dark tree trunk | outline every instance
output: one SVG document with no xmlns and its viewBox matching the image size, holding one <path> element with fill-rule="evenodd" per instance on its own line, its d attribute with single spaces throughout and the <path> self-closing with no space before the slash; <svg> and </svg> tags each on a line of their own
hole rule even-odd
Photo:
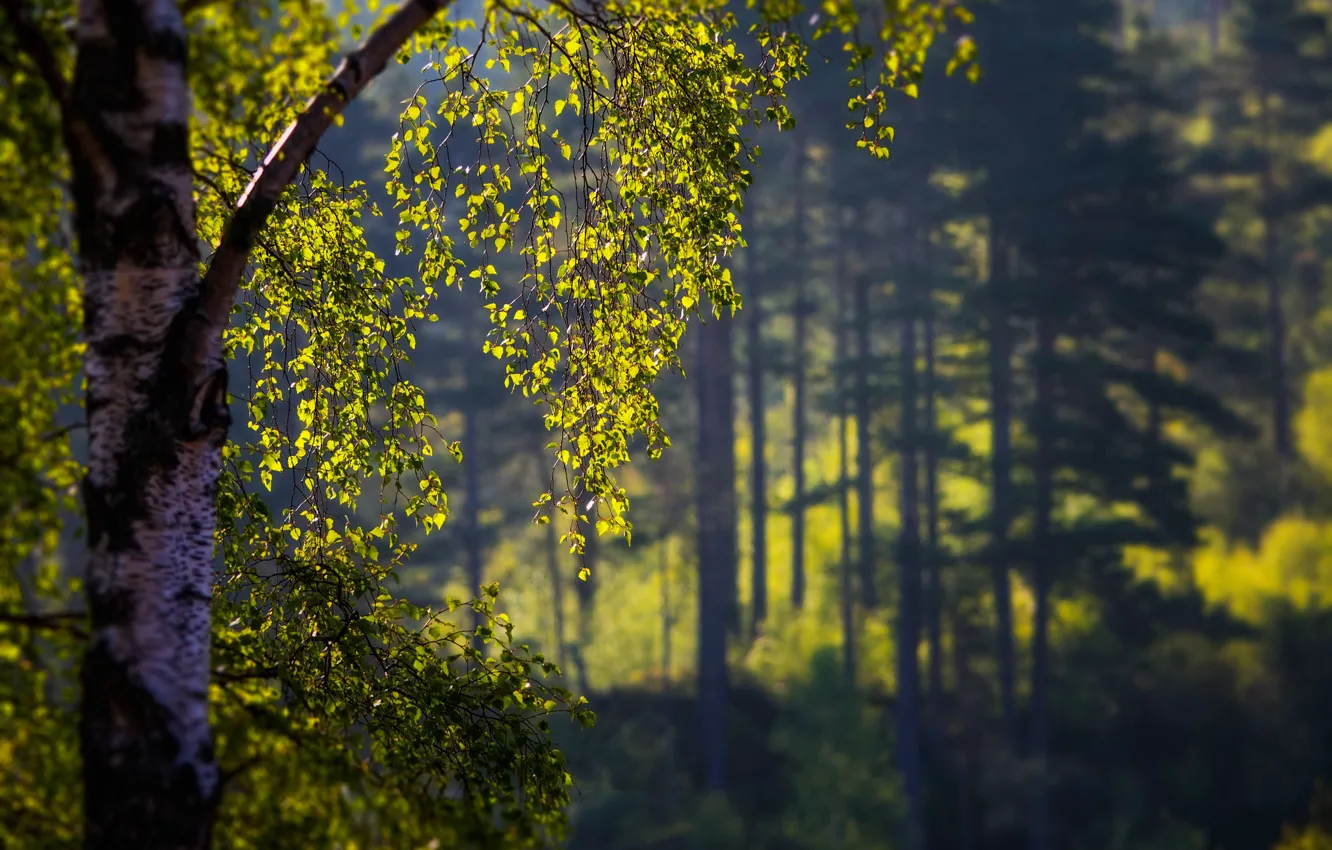
<svg viewBox="0 0 1332 850">
<path fill-rule="evenodd" d="M 944 594 L 943 590 L 942 557 L 939 544 L 938 454 L 939 440 L 936 404 L 935 320 L 932 298 L 925 306 L 923 325 L 923 352 L 924 360 L 923 393 L 924 421 L 922 437 L 923 444 L 926 538 L 927 597 L 925 601 L 929 652 L 928 685 L 928 703 L 935 712 L 942 704 L 943 686 L 942 614 Z"/>
<path fill-rule="evenodd" d="M 967 711 L 973 686 L 969 652 L 970 635 L 963 613 L 955 607 L 952 612 L 952 641 L 955 694 L 954 722 L 957 729 L 956 766 L 959 850 L 976 850 L 976 830 L 973 822 L 975 803 L 974 785 L 977 772 L 971 717 Z"/>
<path fill-rule="evenodd" d="M 661 679 L 663 688 L 670 685 L 672 669 L 672 630 L 674 622 L 671 593 L 671 578 L 669 564 L 669 536 L 663 535 L 658 542 L 659 576 L 661 584 L 661 620 L 662 638 Z"/>
<path fill-rule="evenodd" d="M 745 292 L 744 313 L 746 318 L 747 384 L 751 437 L 751 484 L 750 503 L 751 525 L 751 639 L 756 638 L 768 613 L 767 544 L 766 426 L 765 419 L 766 409 L 763 392 L 763 321 L 760 278 L 764 270 L 759 270 L 754 250 L 746 253 L 745 271 L 748 285 Z"/>
<path fill-rule="evenodd" d="M 1283 304 L 1275 196 L 1276 192 L 1273 170 L 1274 121 L 1265 91 L 1260 91 L 1265 152 L 1266 160 L 1261 178 L 1264 239 L 1264 271 L 1266 280 L 1269 359 L 1269 381 L 1271 385 L 1274 449 L 1279 457 L 1287 459 L 1294 457 L 1286 357 L 1286 323 Z"/>
<path fill-rule="evenodd" d="M 857 352 L 855 363 L 855 410 L 857 453 L 858 551 L 861 604 L 868 610 L 877 607 L 876 560 L 874 533 L 874 517 L 873 452 L 871 433 L 872 409 L 869 380 L 873 357 L 870 329 L 870 277 L 862 271 L 857 277 L 854 295 L 855 329 Z"/>
<path fill-rule="evenodd" d="M 580 579 L 576 581 L 575 592 L 578 605 L 578 640 L 574 655 L 577 688 L 583 693 L 590 693 L 591 685 L 586 654 L 592 643 L 598 575 L 599 538 L 597 533 L 595 513 L 589 513 L 580 530 L 584 537 L 584 550 L 581 557 Z"/>
<path fill-rule="evenodd" d="M 791 602 L 796 611 L 803 607 L 806 587 L 805 548 L 805 512 L 806 384 L 807 288 L 806 284 L 804 171 L 805 165 L 805 151 L 803 139 L 796 139 L 794 164 L 795 188 L 791 249 L 792 257 L 791 269 L 794 276 L 794 289 L 792 309 L 794 326 L 793 355 L 793 388 L 794 392 L 792 436 L 794 490 L 791 509 L 792 531 L 792 571 Z"/>
<path fill-rule="evenodd" d="M 1035 508 L 1032 559 L 1035 606 L 1033 626 L 1029 755 L 1034 765 L 1028 844 L 1030 850 L 1050 850 L 1052 841 L 1048 796 L 1047 755 L 1048 743 L 1047 704 L 1051 570 L 1050 563 L 1052 558 L 1051 521 L 1054 481 L 1053 432 L 1055 417 L 1054 377 L 1055 335 L 1052 320 L 1046 316 L 1038 317 L 1036 330 L 1037 344 L 1035 367 L 1036 394 L 1034 416 L 1036 451 L 1033 471 L 1035 480 Z"/>
<path fill-rule="evenodd" d="M 705 787 L 714 792 L 725 788 L 726 697 L 728 685 L 726 642 L 735 599 L 735 495 L 731 336 L 732 320 L 728 317 L 710 320 L 698 330 L 698 363 L 696 372 L 699 434 L 696 486 L 699 586 L 698 639 L 698 698 L 700 747 L 704 755 Z"/>
<path fill-rule="evenodd" d="M 465 377 L 463 401 L 464 501 L 463 531 L 468 593 L 480 595 L 483 581 L 483 544 L 480 523 L 480 496 L 481 458 L 480 437 L 474 380 L 476 360 L 474 353 L 480 346 L 474 339 L 475 330 L 471 315 L 465 312 L 463 329 L 464 347 L 463 361 Z M 480 629 L 487 624 L 485 614 L 473 610 L 473 629 Z M 479 634 L 473 637 L 473 647 L 480 652 L 483 648 L 483 642 Z"/>
<path fill-rule="evenodd" d="M 565 619 L 564 582 L 560 560 L 559 534 L 553 521 L 546 524 L 546 540 L 547 570 L 552 592 L 554 656 L 556 664 L 563 668 L 567 659 L 567 649 Z"/>
<path fill-rule="evenodd" d="M 917 351 L 914 311 L 905 286 L 899 281 L 898 296 L 902 313 L 900 337 L 901 430 L 900 437 L 900 496 L 901 528 L 899 541 L 897 635 L 897 737 L 899 764 L 907 799 L 906 849 L 921 850 L 926 845 L 923 809 L 923 784 L 920 749 L 918 650 L 919 646 L 921 590 L 917 444 Z"/>
<path fill-rule="evenodd" d="M 838 490 L 840 529 L 840 589 L 839 597 L 843 647 L 843 665 L 847 682 L 854 687 L 856 680 L 856 641 L 854 567 L 852 559 L 852 538 L 850 500 L 850 479 L 848 435 L 848 396 L 846 374 L 848 363 L 847 300 L 848 286 L 844 247 L 839 243 L 834 246 L 836 253 L 835 282 L 836 294 L 835 343 L 835 391 L 837 410 L 839 465 L 839 483 Z"/>
<path fill-rule="evenodd" d="M 1012 347 L 1010 318 L 1006 305 L 1008 294 L 1008 259 L 1006 246 L 992 231 L 990 249 L 990 286 L 986 295 L 988 315 L 988 348 L 991 401 L 991 517 L 990 564 L 996 613 L 996 651 L 1003 723 L 1008 744 L 1016 755 L 1019 745 L 1015 701 L 1015 670 L 1011 591 L 1008 559 L 1011 507 L 1013 502 L 1011 440 L 1011 365 Z"/>
</svg>

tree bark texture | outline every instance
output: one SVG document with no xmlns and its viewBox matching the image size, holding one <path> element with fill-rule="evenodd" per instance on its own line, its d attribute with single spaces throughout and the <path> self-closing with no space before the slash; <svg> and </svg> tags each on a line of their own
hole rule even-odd
<svg viewBox="0 0 1332 850">
<path fill-rule="evenodd" d="M 220 339 L 211 356 L 195 360 L 188 348 L 197 319 L 200 279 L 188 129 L 192 104 L 185 71 L 186 37 L 180 13 L 167 1 L 111 2 L 87 0 L 80 5 L 71 109 L 92 131 L 97 147 L 72 146 L 73 190 L 84 292 L 89 460 L 83 491 L 87 520 L 87 589 L 92 635 L 82 668 L 81 750 L 84 763 L 87 847 L 207 847 L 220 788 L 208 715 L 210 618 L 217 483 L 228 420 Z"/>
<path fill-rule="evenodd" d="M 275 146 L 245 194 L 201 282 L 188 129 L 193 104 L 186 74 L 187 37 L 180 11 L 173 0 L 80 0 L 75 38 L 77 57 L 74 80 L 66 95 L 57 77 L 48 81 L 61 104 L 72 167 L 72 191 L 84 300 L 89 458 L 83 493 L 87 519 L 87 593 L 92 630 L 82 669 L 81 749 L 84 765 L 87 848 L 207 848 L 221 790 L 208 716 L 210 621 L 218 477 L 228 424 L 223 338 L 251 244 L 279 197 L 332 119 L 439 6 L 438 2 L 406 2 L 344 65 Z"/>
</svg>

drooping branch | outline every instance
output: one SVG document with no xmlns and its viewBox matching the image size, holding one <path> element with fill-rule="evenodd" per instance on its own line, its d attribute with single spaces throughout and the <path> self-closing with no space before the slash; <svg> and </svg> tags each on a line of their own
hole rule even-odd
<svg viewBox="0 0 1332 850">
<path fill-rule="evenodd" d="M 195 350 L 201 362 L 220 358 L 221 332 L 226 328 L 248 257 L 262 228 L 285 188 L 294 180 L 300 168 L 337 115 L 383 70 L 387 63 L 413 35 L 452 0 L 406 0 L 383 25 L 376 29 L 359 49 L 347 56 L 324 86 L 274 144 L 242 194 L 235 211 L 224 230 L 219 247 L 212 258 L 202 284 L 199 308 L 206 336 Z"/>
</svg>

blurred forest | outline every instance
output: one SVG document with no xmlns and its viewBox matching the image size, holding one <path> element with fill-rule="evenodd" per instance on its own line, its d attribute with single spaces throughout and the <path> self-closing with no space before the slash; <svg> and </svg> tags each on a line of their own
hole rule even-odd
<svg viewBox="0 0 1332 850">
<path fill-rule="evenodd" d="M 841 60 L 815 56 L 813 76 L 794 89 L 798 128 L 758 139 L 765 157 L 744 212 L 748 248 L 733 259 L 744 310 L 695 330 L 688 377 L 661 390 L 674 449 L 625 473 L 634 503 L 632 544 L 604 536 L 587 550 L 588 581 L 552 526 L 533 525 L 531 500 L 547 467 L 538 410 L 504 389 L 500 367 L 479 351 L 484 319 L 457 301 L 414 358 L 444 432 L 462 436 L 465 463 L 439 462 L 456 511 L 445 533 L 427 539 L 403 579 L 423 603 L 497 580 L 524 641 L 554 656 L 599 714 L 598 728 L 562 739 L 575 773 L 572 848 L 1059 848 L 1164 850 L 1332 847 L 1332 609 L 1332 68 L 1332 3 L 1294 0 L 1016 0 L 977 8 L 983 74 L 975 86 L 932 69 L 915 98 L 895 98 L 896 143 L 887 166 L 859 154 L 842 130 L 845 96 L 823 71 Z M 350 171 L 375 172 L 410 75 L 404 73 L 359 110 L 328 154 Z"/>
<path fill-rule="evenodd" d="M 793 87 L 794 130 L 761 134 L 762 166 L 744 204 L 746 248 L 731 263 L 744 309 L 691 330 L 688 373 L 661 386 L 662 417 L 675 445 L 654 463 L 640 457 L 623 473 L 632 501 L 633 540 L 592 535 L 581 559 L 532 515 L 551 465 L 539 407 L 505 388 L 502 364 L 481 351 L 488 322 L 471 293 L 445 292 L 438 322 L 420 334 L 413 375 L 466 459 L 434 458 L 454 512 L 401 573 L 408 597 L 425 606 L 497 581 L 518 641 L 553 657 L 599 717 L 594 731 L 555 725 L 574 777 L 572 850 L 875 850 L 1203 850 L 1332 850 L 1332 373 L 1332 3 L 1327 0 L 1008 0 L 975 5 L 982 74 L 974 84 L 939 67 L 890 102 L 896 137 L 888 164 L 863 155 L 847 132 L 842 56 L 812 56 L 813 74 Z M 386 142 L 414 85 L 411 69 L 393 68 L 321 146 L 333 176 L 367 180 L 383 173 Z M 393 224 L 365 222 L 377 254 L 392 257 Z"/>
</svg>

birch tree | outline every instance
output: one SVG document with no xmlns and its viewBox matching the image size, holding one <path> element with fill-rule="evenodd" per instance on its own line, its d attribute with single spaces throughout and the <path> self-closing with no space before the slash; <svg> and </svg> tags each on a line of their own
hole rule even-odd
<svg viewBox="0 0 1332 850">
<path fill-rule="evenodd" d="M 378 13 L 363 42 L 325 77 L 334 44 L 361 31 L 345 14 L 289 0 L 178 4 L 169 0 L 79 0 L 78 5 L 3 0 L 5 85 L 24 96 L 6 111 L 4 160 L 60 187 L 21 186 L 36 211 L 6 213 L 6 294 L 43 293 L 63 322 L 39 339 L 57 355 L 33 365 L 29 398 L 58 399 L 82 353 L 88 455 L 81 486 L 86 542 L 86 624 L 78 727 L 86 847 L 208 847 L 221 816 L 220 841 L 322 840 L 500 846 L 533 846 L 559 834 L 569 778 L 545 731 L 552 711 L 590 720 L 582 700 L 544 683 L 555 666 L 509 643 L 512 626 L 493 609 L 497 588 L 430 612 L 393 596 L 394 573 L 413 550 L 401 527 L 437 528 L 447 519 L 447 502 L 431 458 L 443 442 L 417 388 L 401 374 L 440 286 L 468 286 L 491 320 L 484 350 L 506 363 L 506 385 L 543 403 L 553 456 L 549 490 L 535 501 L 539 520 L 564 522 L 563 542 L 581 552 L 584 528 L 628 534 L 627 498 L 613 476 L 636 438 L 654 455 L 667 446 L 651 387 L 660 372 L 680 367 L 680 338 L 691 316 L 740 306 L 722 261 L 742 241 L 737 217 L 757 151 L 744 141 L 745 126 L 767 120 L 790 126 L 784 87 L 805 71 L 806 38 L 787 25 L 797 7 L 765 2 L 745 30 L 720 2 L 547 4 L 493 0 L 472 19 L 444 13 L 448 0 L 412 0 Z M 827 4 L 807 37 L 842 36 L 852 55 L 848 123 L 873 155 L 887 154 L 886 91 L 914 82 L 930 44 L 965 13 L 950 2 L 889 2 L 872 27 L 848 4 Z M 366 243 L 362 219 L 383 214 L 362 184 L 341 184 L 318 162 L 318 142 L 387 63 L 425 64 L 384 163 L 399 253 L 416 257 L 415 274 L 394 278 Z M 34 630 L 70 619 L 22 599 L 24 610 L 4 613 L 6 629 Z M 70 455 L 61 448 L 31 477 L 40 489 L 68 492 Z M 24 433 L 48 435 L 57 405 L 13 402 Z M 477 612 L 475 635 L 449 624 L 453 609 Z M 3 565 L 13 574 L 41 548 L 35 542 Z M 274 478 L 287 478 L 288 507 L 273 508 Z M 22 309 L 7 309 L 3 337 L 26 322 Z M 232 410 L 246 410 L 244 436 L 232 435 Z M 308 818 L 290 821 L 297 784 Z M 73 248 L 75 263 L 60 265 L 59 247 Z M 45 507 L 31 528 L 55 522 Z M 249 793 L 222 795 L 237 780 Z M 955 62 L 972 61 L 965 40 Z"/>
</svg>

